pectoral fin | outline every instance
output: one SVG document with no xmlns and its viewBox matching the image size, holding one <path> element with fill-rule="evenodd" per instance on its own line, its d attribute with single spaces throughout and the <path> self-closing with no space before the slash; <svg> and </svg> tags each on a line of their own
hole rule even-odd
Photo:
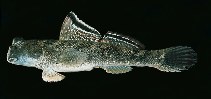
<svg viewBox="0 0 211 99">
<path fill-rule="evenodd" d="M 124 73 L 128 72 L 132 70 L 132 67 L 128 66 L 108 66 L 104 67 L 100 67 L 103 68 L 105 70 L 106 70 L 107 73 L 118 74 Z"/>
<path fill-rule="evenodd" d="M 49 69 L 51 70 L 43 70 L 42 75 L 42 79 L 47 82 L 57 82 L 62 80 L 66 77 L 63 75 L 58 73 L 53 70 Z"/>
</svg>

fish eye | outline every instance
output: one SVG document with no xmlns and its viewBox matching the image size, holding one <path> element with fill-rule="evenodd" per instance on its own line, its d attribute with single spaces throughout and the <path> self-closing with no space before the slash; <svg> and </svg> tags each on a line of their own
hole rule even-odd
<svg viewBox="0 0 211 99">
<path fill-rule="evenodd" d="M 15 44 L 22 41 L 23 40 L 25 39 L 19 37 L 15 37 L 12 42 L 12 44 Z"/>
<path fill-rule="evenodd" d="M 23 40 L 24 39 L 20 37 L 16 37 L 12 40 L 15 42 Z"/>
</svg>

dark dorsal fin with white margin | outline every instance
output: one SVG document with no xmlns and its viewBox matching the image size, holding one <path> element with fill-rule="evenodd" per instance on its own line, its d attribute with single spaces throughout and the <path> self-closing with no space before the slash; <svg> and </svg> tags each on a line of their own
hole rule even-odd
<svg viewBox="0 0 211 99">
<path fill-rule="evenodd" d="M 113 43 L 111 44 L 121 45 L 129 47 L 141 49 L 145 49 L 145 46 L 143 44 L 136 40 L 132 38 L 119 34 L 114 33 L 110 31 L 108 31 L 104 36 L 101 41 L 104 42 Z"/>
<path fill-rule="evenodd" d="M 61 28 L 59 40 L 77 40 L 94 41 L 98 41 L 101 37 L 100 33 L 97 30 L 90 26 L 86 24 L 78 18 L 77 17 L 74 13 L 75 12 L 70 12 L 66 17 L 63 23 Z"/>
</svg>

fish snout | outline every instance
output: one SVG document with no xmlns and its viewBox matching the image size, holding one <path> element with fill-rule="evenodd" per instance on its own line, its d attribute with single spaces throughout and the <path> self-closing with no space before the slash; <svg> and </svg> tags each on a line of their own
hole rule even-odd
<svg viewBox="0 0 211 99">
<path fill-rule="evenodd" d="M 10 46 L 7 54 L 7 60 L 9 63 L 13 63 L 18 60 L 16 59 L 18 58 L 15 58 L 11 57 L 11 48 Z"/>
</svg>

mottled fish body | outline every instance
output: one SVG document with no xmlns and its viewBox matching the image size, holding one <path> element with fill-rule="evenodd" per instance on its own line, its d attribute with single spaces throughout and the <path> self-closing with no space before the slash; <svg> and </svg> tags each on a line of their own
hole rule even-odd
<svg viewBox="0 0 211 99">
<path fill-rule="evenodd" d="M 118 34 L 111 32 L 106 33 L 104 36 L 101 36 L 99 32 L 95 29 L 89 26 L 77 18 L 77 16 L 72 12 L 70 12 L 64 21 L 61 30 L 59 40 L 25 40 L 18 38 L 13 39 L 12 46 L 11 45 L 7 54 L 7 61 L 13 64 L 26 66 L 31 67 L 35 67 L 43 70 L 42 77 L 44 81 L 51 82 L 61 81 L 65 77 L 57 72 L 68 72 L 89 71 L 95 68 L 100 68 L 104 69 L 108 73 L 116 74 L 125 73 L 131 71 L 133 66 L 141 67 L 146 66 L 153 67 L 158 69 L 162 71 L 171 72 L 178 72 L 182 70 L 185 70 L 192 66 L 196 63 L 196 54 L 193 49 L 189 47 L 183 46 L 172 47 L 164 49 L 156 50 L 144 50 L 145 46 L 138 41 L 131 38 Z"/>
</svg>

